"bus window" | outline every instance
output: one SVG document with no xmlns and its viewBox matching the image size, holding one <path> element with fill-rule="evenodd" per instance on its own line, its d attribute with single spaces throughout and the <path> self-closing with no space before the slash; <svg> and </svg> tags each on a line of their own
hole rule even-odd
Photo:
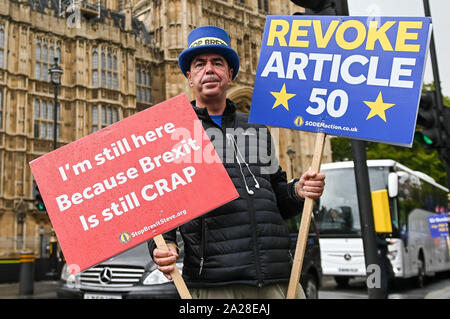
<svg viewBox="0 0 450 319">
<path fill-rule="evenodd" d="M 354 171 L 352 167 L 335 170 L 324 170 L 327 177 L 327 184 L 323 194 L 318 202 L 319 204 L 315 209 L 315 218 L 321 235 L 348 235 L 361 236 L 361 230 Z M 385 167 L 371 167 L 369 169 L 370 191 L 387 189 L 387 183 L 388 169 Z"/>
</svg>

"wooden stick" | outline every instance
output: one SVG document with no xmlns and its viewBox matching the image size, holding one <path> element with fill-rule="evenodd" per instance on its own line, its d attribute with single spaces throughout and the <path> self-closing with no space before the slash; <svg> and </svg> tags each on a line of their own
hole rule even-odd
<svg viewBox="0 0 450 319">
<path fill-rule="evenodd" d="M 309 230 L 314 200 L 307 197 L 305 200 L 301 220 L 294 259 L 286 299 L 294 299 L 296 298 L 299 281 L 302 268 L 305 250 L 308 237 Z M 312 161 L 311 170 L 318 173 L 320 170 L 320 166 L 326 134 L 324 133 L 317 133 L 316 135 L 315 148 Z"/>
<path fill-rule="evenodd" d="M 450 236 L 448 236 L 446 237 L 447 241 L 447 245 L 449 252 L 449 256 L 450 254 Z"/>
<path fill-rule="evenodd" d="M 174 269 L 170 274 L 171 275 L 175 285 L 179 294 L 182 299 L 192 299 L 191 295 L 176 265 L 177 264 L 174 264 L 175 268 Z M 167 251 L 169 250 L 164 239 L 162 235 L 161 234 L 156 236 L 152 239 L 154 240 L 156 244 L 158 249 Z"/>
</svg>

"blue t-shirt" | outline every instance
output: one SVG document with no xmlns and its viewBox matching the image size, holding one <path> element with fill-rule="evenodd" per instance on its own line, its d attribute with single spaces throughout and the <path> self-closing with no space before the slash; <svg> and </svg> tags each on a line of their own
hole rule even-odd
<svg viewBox="0 0 450 319">
<path fill-rule="evenodd" d="M 220 127 L 221 127 L 222 117 L 222 115 L 210 115 L 210 117 L 213 121 L 214 122 Z"/>
</svg>

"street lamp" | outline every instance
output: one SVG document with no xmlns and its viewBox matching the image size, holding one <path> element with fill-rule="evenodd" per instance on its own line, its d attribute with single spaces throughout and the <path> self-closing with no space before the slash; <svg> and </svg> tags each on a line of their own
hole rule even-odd
<svg viewBox="0 0 450 319">
<path fill-rule="evenodd" d="M 294 157 L 296 153 L 289 145 L 287 152 L 287 154 L 290 160 L 291 177 L 292 179 L 294 175 L 293 166 Z"/>
<path fill-rule="evenodd" d="M 55 150 L 57 147 L 57 116 L 58 94 L 58 88 L 61 83 L 61 77 L 63 73 L 63 71 L 58 65 L 58 57 L 54 57 L 54 63 L 48 71 L 49 75 L 50 73 L 50 78 L 51 82 L 54 86 L 54 104 L 53 115 L 54 119 L 53 136 L 53 149 Z"/>
<path fill-rule="evenodd" d="M 56 150 L 57 146 L 57 124 L 58 88 L 61 83 L 61 78 L 63 71 L 58 65 L 58 57 L 54 57 L 54 63 L 48 71 L 50 78 L 51 82 L 54 86 L 54 100 L 53 117 L 54 121 L 53 134 L 53 149 Z M 52 236 L 50 242 L 51 253 L 50 254 L 50 271 L 47 275 L 51 278 L 55 279 L 57 272 L 57 241 L 56 237 L 52 231 Z"/>
</svg>

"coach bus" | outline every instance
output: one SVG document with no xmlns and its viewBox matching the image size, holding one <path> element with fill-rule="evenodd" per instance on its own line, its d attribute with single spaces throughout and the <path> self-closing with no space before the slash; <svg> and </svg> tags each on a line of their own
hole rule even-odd
<svg viewBox="0 0 450 319">
<path fill-rule="evenodd" d="M 429 215 L 448 216 L 448 189 L 440 185 L 424 173 L 412 170 L 393 160 L 367 160 L 372 199 L 375 228 L 378 237 L 389 242 L 388 253 L 396 278 L 407 278 L 416 277 L 419 286 L 423 286 L 425 276 L 430 276 L 439 271 L 450 270 L 449 245 L 449 238 L 431 236 L 428 220 Z M 365 265 L 353 161 L 322 164 L 321 169 L 326 175 L 326 186 L 322 197 L 317 201 L 314 213 L 320 234 L 320 246 L 323 275 L 330 275 L 334 277 L 339 286 L 345 286 L 351 277 L 366 276 L 366 269 Z"/>
</svg>

